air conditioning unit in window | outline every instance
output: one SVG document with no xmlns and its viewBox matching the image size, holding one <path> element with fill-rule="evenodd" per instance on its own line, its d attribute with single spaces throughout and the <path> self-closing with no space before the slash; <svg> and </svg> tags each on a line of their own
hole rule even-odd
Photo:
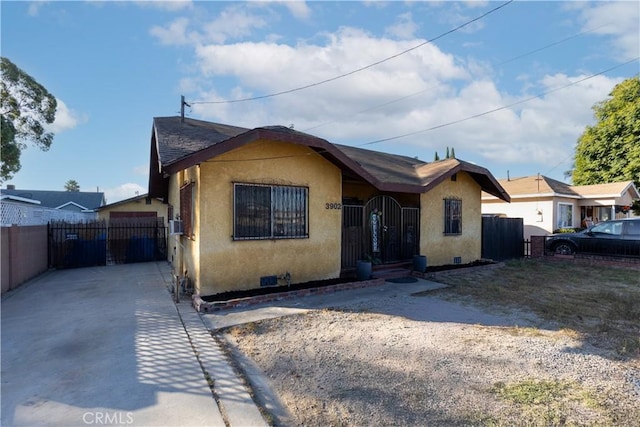
<svg viewBox="0 0 640 427">
<path fill-rule="evenodd" d="M 184 231 L 183 222 L 182 220 L 170 220 L 169 223 L 169 234 L 172 235 L 182 235 Z"/>
</svg>

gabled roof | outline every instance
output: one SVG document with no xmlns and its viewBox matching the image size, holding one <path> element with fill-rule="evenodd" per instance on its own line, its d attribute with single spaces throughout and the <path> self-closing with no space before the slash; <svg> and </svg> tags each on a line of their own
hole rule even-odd
<svg viewBox="0 0 640 427">
<path fill-rule="evenodd" d="M 144 194 L 135 196 L 115 202 L 108 204 L 106 204 L 97 209 L 98 211 L 110 208 L 117 206 L 123 205 L 128 203 L 146 199 L 149 197 L 146 193 Z M 161 198 L 156 200 L 161 201 Z"/>
<path fill-rule="evenodd" d="M 515 178 L 497 180 L 500 184 L 509 194 L 513 198 L 531 197 L 552 196 L 578 197 L 578 194 L 572 189 L 570 185 L 541 175 L 530 176 Z"/>
<path fill-rule="evenodd" d="M 493 177 L 490 172 L 486 169 L 458 159 L 452 158 L 428 163 L 416 158 L 380 152 L 336 144 L 338 148 L 373 176 L 376 181 L 376 187 L 384 191 L 415 192 L 419 193 L 426 192 L 444 180 L 461 171 L 469 173 L 484 191 L 506 201 L 510 200 L 508 195 Z"/>
<path fill-rule="evenodd" d="M 82 210 L 92 211 L 105 204 L 104 192 L 83 192 L 61 191 L 32 190 L 12 189 L 1 189 L 0 192 L 3 195 L 13 196 L 40 201 L 40 206 L 57 209 L 72 204 L 78 207 Z"/>
<path fill-rule="evenodd" d="M 183 122 L 180 117 L 158 117 L 153 120 L 151 143 L 149 195 L 156 197 L 166 197 L 169 175 L 203 162 L 249 143 L 260 140 L 280 141 L 307 146 L 340 168 L 346 176 L 364 180 L 382 191 L 417 193 L 425 192 L 445 179 L 460 171 L 468 172 L 479 184 L 483 190 L 509 202 L 509 196 L 493 177 L 488 170 L 456 159 L 449 159 L 440 162 L 428 163 L 414 158 L 341 145 L 333 144 L 321 138 L 282 126 L 271 126 L 249 129 L 184 118 Z"/>
<path fill-rule="evenodd" d="M 3 194 L 1 195 L 0 196 L 0 200 L 5 201 L 12 201 L 29 204 L 39 205 L 42 203 L 39 201 L 28 198 L 21 197 L 12 195 L 7 195 Z"/>
<path fill-rule="evenodd" d="M 576 186 L 570 187 L 583 198 L 594 198 L 598 197 L 603 198 L 619 197 L 628 191 L 632 193 L 632 198 L 640 198 L 640 193 L 633 183 L 635 182 L 628 180 L 630 181 L 624 181 L 612 183 Z"/>
<path fill-rule="evenodd" d="M 634 198 L 640 198 L 640 194 L 632 181 L 626 181 L 613 183 L 590 185 L 572 185 L 558 181 L 542 175 L 529 176 L 516 178 L 497 180 L 500 184 L 509 194 L 513 199 L 520 198 L 543 197 L 562 197 L 579 199 L 590 198 L 611 198 L 620 197 L 629 190 Z M 483 198 L 488 199 L 492 199 L 488 194 L 483 194 Z"/>
</svg>

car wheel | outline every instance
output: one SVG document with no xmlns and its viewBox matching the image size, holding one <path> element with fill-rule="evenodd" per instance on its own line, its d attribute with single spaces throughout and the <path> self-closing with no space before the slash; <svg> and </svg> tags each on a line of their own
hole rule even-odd
<svg viewBox="0 0 640 427">
<path fill-rule="evenodd" d="M 575 253 L 575 248 L 572 244 L 565 242 L 559 242 L 553 246 L 553 253 L 555 254 L 566 255 L 571 255 Z"/>
</svg>

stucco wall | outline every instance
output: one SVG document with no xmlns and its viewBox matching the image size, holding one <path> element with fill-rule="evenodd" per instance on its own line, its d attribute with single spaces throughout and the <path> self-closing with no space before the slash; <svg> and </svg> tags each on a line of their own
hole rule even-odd
<svg viewBox="0 0 640 427">
<path fill-rule="evenodd" d="M 462 172 L 457 174 L 457 181 L 446 180 L 428 192 L 421 195 L 420 240 L 420 255 L 427 255 L 427 262 L 429 266 L 454 264 L 454 257 L 461 257 L 461 263 L 467 263 L 472 262 L 481 258 L 481 188 L 468 174 Z M 462 200 L 462 235 L 444 235 L 444 198 L 458 198 Z"/>
<path fill-rule="evenodd" d="M 157 216 L 165 218 L 165 223 L 167 220 L 167 205 L 154 198 L 151 198 L 151 204 L 147 204 L 145 198 L 136 200 L 104 208 L 98 211 L 98 219 L 102 220 L 103 219 L 108 220 L 110 216 L 110 212 L 157 212 Z"/>
<path fill-rule="evenodd" d="M 2 293 L 15 288 L 48 269 L 48 233 L 46 225 L 30 226 L 20 226 L 14 225 L 9 227 L 1 227 L 1 265 L 0 263 Z"/>
<path fill-rule="evenodd" d="M 326 209 L 326 203 L 342 203 L 341 173 L 338 168 L 307 147 L 271 141 L 257 141 L 200 164 L 200 180 L 196 185 L 196 206 L 200 206 L 200 218 L 196 218 L 196 230 L 193 260 L 201 266 L 196 273 L 196 288 L 201 295 L 209 295 L 227 291 L 260 287 L 260 276 L 279 275 L 289 272 L 294 283 L 339 277 L 340 272 L 341 250 L 341 211 L 337 209 Z M 256 240 L 233 241 L 233 230 L 233 182 L 304 186 L 308 188 L 308 210 L 309 238 L 299 239 Z"/>
<path fill-rule="evenodd" d="M 168 259 L 171 263 L 175 274 L 180 276 L 187 272 L 189 277 L 195 282 L 199 281 L 200 270 L 198 262 L 199 258 L 199 243 L 197 239 L 190 238 L 189 236 L 173 235 L 168 235 Z M 193 195 L 193 206 L 197 206 L 199 200 L 200 178 L 200 166 L 195 166 L 171 176 L 170 179 L 168 201 L 169 199 L 169 205 L 173 206 L 173 219 L 180 215 L 180 189 L 183 185 L 191 182 L 194 184 Z M 194 230 L 197 230 L 199 217 L 194 211 L 193 226 Z"/>
</svg>

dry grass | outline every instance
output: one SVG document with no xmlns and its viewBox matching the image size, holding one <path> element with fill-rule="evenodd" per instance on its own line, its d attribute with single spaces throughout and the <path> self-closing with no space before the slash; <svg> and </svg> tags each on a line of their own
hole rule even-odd
<svg viewBox="0 0 640 427">
<path fill-rule="evenodd" d="M 541 260 L 521 260 L 506 263 L 502 268 L 471 272 L 467 274 L 437 278 L 453 287 L 439 291 L 442 296 L 464 296 L 488 304 L 531 310 L 545 320 L 553 322 L 566 333 L 583 337 L 595 346 L 614 351 L 618 356 L 640 360 L 640 270 L 632 269 Z"/>
</svg>

